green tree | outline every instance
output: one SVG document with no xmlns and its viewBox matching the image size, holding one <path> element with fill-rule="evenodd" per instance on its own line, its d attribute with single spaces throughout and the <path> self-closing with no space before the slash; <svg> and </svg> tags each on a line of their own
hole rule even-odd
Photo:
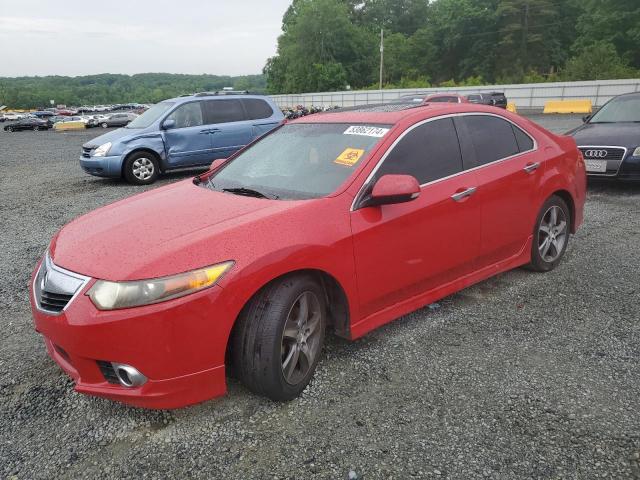
<svg viewBox="0 0 640 480">
<path fill-rule="evenodd" d="M 631 67 L 640 68 L 640 2 L 636 0 L 583 0 L 584 13 L 580 15 L 577 25 L 579 34 L 574 45 L 575 50 L 580 50 L 582 46 L 604 41 L 613 44 L 618 54 L 630 62 Z"/>
<path fill-rule="evenodd" d="M 607 79 L 631 78 L 637 76 L 640 72 L 632 68 L 617 52 L 615 47 L 612 43 L 604 42 L 593 43 L 583 48 L 577 56 L 569 60 L 561 73 L 561 79 L 571 81 Z"/>
</svg>

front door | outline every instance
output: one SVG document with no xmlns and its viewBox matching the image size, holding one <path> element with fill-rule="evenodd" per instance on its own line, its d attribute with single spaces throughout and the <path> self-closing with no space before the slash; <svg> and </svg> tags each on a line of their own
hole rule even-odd
<svg viewBox="0 0 640 480">
<path fill-rule="evenodd" d="M 164 130 L 164 137 L 169 167 L 173 168 L 207 164 L 211 164 L 212 156 L 211 133 L 204 123 L 204 118 L 201 101 L 196 101 L 183 104 L 174 110 L 165 120 L 173 120 L 175 123 L 173 128 Z"/>
<path fill-rule="evenodd" d="M 474 271 L 480 240 L 480 205 L 474 194 L 477 183 L 476 172 L 463 170 L 462 156 L 452 118 L 428 121 L 409 130 L 389 153 L 375 174 L 370 185 L 384 174 L 407 174 L 415 176 L 421 185 L 421 194 L 417 199 L 406 203 L 356 209 L 351 216 L 357 277 L 362 315 L 366 317 L 392 305 L 443 285 Z"/>
</svg>

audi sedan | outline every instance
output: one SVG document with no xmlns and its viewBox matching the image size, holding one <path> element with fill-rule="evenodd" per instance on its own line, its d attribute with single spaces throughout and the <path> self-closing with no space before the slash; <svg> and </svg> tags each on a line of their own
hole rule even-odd
<svg viewBox="0 0 640 480">
<path fill-rule="evenodd" d="M 584 156 L 586 167 L 587 175 L 594 177 L 602 177 L 636 181 L 640 180 L 640 93 L 633 93 L 618 96 L 612 99 L 593 115 L 585 117 L 583 125 L 569 132 L 575 139 Z"/>
<path fill-rule="evenodd" d="M 227 371 L 236 376 L 251 390 L 275 400 L 289 400 L 300 394 L 313 377 L 327 331 L 352 340 L 403 315 L 499 273 L 522 266 L 544 273 L 559 265 L 572 235 L 582 223 L 586 179 L 583 159 L 572 138 L 555 135 L 521 117 L 489 107 L 467 104 L 433 104 L 429 105 L 389 105 L 313 115 L 284 124 L 226 160 L 216 160 L 205 174 L 122 200 L 73 220 L 55 235 L 33 274 L 30 297 L 36 330 L 41 333 L 50 356 L 75 380 L 75 390 L 149 408 L 176 408 L 225 394 Z"/>
</svg>

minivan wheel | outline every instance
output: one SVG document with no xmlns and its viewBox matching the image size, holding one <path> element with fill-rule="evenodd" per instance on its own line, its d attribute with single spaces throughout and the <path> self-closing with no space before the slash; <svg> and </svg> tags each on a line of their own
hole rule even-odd
<svg viewBox="0 0 640 480">
<path fill-rule="evenodd" d="M 270 284 L 257 293 L 242 311 L 232 334 L 231 345 L 231 356 L 234 372 L 241 382 L 254 392 L 275 400 L 286 401 L 297 397 L 308 384 L 313 376 L 322 350 L 326 320 L 326 307 L 324 291 L 311 275 L 299 274 L 285 277 Z"/>
<path fill-rule="evenodd" d="M 126 180 L 130 183 L 136 185 L 145 185 L 153 183 L 157 179 L 159 172 L 159 165 L 157 160 L 153 155 L 146 152 L 139 152 L 131 155 L 126 159 L 123 172 Z"/>
<path fill-rule="evenodd" d="M 542 207 L 538 215 L 535 228 L 533 234 L 533 238 L 531 256 L 531 263 L 527 266 L 534 271 L 543 272 L 549 271 L 555 268 L 560 262 L 565 253 L 569 241 L 571 220 L 571 213 L 565 201 L 561 198 L 554 195 L 547 200 Z"/>
<path fill-rule="evenodd" d="M 106 128 L 104 129 L 108 128 L 108 124 L 105 122 L 104 122 L 101 124 L 102 128 Z"/>
</svg>

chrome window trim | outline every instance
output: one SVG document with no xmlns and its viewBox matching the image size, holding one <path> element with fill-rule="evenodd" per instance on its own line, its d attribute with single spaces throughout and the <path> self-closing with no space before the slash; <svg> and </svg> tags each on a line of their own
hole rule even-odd
<svg viewBox="0 0 640 480">
<path fill-rule="evenodd" d="M 84 290 L 91 278 L 65 269 L 54 264 L 49 255 L 49 252 L 47 251 L 34 277 L 34 280 L 32 286 L 33 299 L 37 310 L 51 316 L 58 316 L 62 314 L 82 291 Z M 81 283 L 62 310 L 58 312 L 45 309 L 40 306 L 40 302 L 37 296 L 38 287 L 36 287 L 36 283 L 39 279 L 43 266 L 46 266 L 47 270 L 54 270 L 61 274 L 66 275 L 81 281 Z"/>
<path fill-rule="evenodd" d="M 587 149 L 598 149 L 602 148 L 623 149 L 623 155 L 621 159 L 617 169 L 615 173 L 611 174 L 596 172 L 587 172 L 587 175 L 593 176 L 608 177 L 616 177 L 619 173 L 623 163 L 629 150 L 625 147 L 617 145 L 616 146 L 608 145 L 577 145 L 578 149 L 586 148 Z"/>
<path fill-rule="evenodd" d="M 538 145 L 537 140 L 521 127 L 511 120 L 498 114 L 481 112 L 461 112 L 463 113 L 447 114 L 441 116 L 433 117 L 423 120 L 413 125 L 404 131 L 394 142 L 385 153 L 363 183 L 357 193 L 352 202 L 350 210 L 351 212 L 355 211 L 355 205 L 359 200 L 361 195 L 386 159 L 389 154 L 393 151 L 398 143 L 410 132 L 414 129 L 420 126 L 433 121 L 449 118 L 469 116 L 492 116 L 506 121 L 519 129 L 529 137 L 533 143 L 533 148 L 528 150 L 481 165 L 465 170 L 456 173 L 442 178 L 430 181 L 420 185 L 421 189 L 429 185 L 439 182 L 473 171 L 511 159 L 538 150 Z"/>
</svg>

